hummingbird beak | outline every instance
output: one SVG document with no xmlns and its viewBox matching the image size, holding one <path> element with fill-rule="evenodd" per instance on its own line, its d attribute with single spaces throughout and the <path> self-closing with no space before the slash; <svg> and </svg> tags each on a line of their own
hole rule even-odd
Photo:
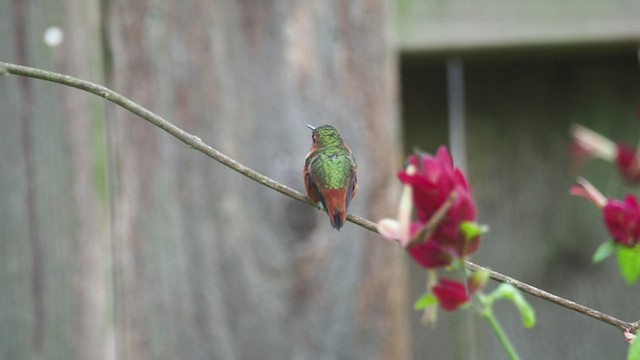
<svg viewBox="0 0 640 360">
<path fill-rule="evenodd" d="M 313 126 L 308 124 L 307 127 L 312 130 L 315 130 L 317 128 Z"/>
</svg>

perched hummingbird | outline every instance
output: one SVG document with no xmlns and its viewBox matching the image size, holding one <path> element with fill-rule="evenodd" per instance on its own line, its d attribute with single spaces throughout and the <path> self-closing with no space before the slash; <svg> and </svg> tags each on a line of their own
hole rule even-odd
<svg viewBox="0 0 640 360">
<path fill-rule="evenodd" d="M 333 126 L 327 125 L 316 127 L 307 125 L 312 131 L 312 138 L 313 142 L 310 152 L 306 155 L 303 175 L 307 194 L 314 204 L 321 203 L 329 216 L 332 226 L 338 230 L 343 226 L 346 218 L 348 205 L 357 193 L 357 177 L 356 173 L 357 165 L 350 149 L 343 141 L 339 133 Z"/>
</svg>

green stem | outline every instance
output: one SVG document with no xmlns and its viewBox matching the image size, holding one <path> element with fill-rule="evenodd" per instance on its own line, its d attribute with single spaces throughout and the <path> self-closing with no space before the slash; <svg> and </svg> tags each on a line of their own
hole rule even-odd
<svg viewBox="0 0 640 360">
<path fill-rule="evenodd" d="M 506 333 L 497 319 L 490 308 L 485 308 L 482 312 L 482 317 L 486 318 L 508 355 L 511 360 L 519 360 L 520 358 L 516 350 L 513 346 Z"/>
</svg>

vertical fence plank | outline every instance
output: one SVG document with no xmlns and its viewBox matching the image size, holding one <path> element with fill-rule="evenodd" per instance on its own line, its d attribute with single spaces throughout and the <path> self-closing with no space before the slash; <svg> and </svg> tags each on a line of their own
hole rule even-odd
<svg viewBox="0 0 640 360">
<path fill-rule="evenodd" d="M 105 190 L 106 144 L 104 137 L 103 102 L 89 95 L 44 82 L 7 76 L 0 79 L 0 106 L 3 110 L 0 135 L 2 150 L 0 185 L 2 192 L 0 207 L 0 242 L 1 246 L 0 297 L 0 357 L 10 359 L 30 358 L 105 359 L 113 358 L 113 335 L 110 257 L 108 230 L 108 203 Z M 100 82 L 102 71 L 98 1 L 55 1 L 42 4 L 26 0 L 15 0 L 0 3 L 3 42 L 2 60 L 64 72 Z M 62 43 L 47 46 L 43 38 L 47 28 L 57 26 L 63 34 Z"/>
<path fill-rule="evenodd" d="M 114 200 L 114 236 L 118 251 L 116 262 L 122 282 L 119 311 L 125 359 L 214 358 L 406 358 L 405 281 L 398 249 L 361 229 L 347 225 L 340 233 L 330 228 L 326 216 L 245 179 L 197 153 L 131 115 L 117 109 L 113 116 Z M 341 1 L 323 3 L 275 1 L 261 3 L 259 7 L 248 1 L 196 2 L 142 1 L 109 3 L 108 38 L 113 60 L 113 86 L 122 93 L 166 117 L 236 159 L 300 190 L 303 159 L 312 142 L 306 124 L 332 123 L 338 126 L 355 152 L 361 168 L 361 190 L 352 210 L 372 218 L 395 213 L 393 174 L 398 164 L 394 63 L 387 39 L 388 16 L 385 2 Z"/>
</svg>

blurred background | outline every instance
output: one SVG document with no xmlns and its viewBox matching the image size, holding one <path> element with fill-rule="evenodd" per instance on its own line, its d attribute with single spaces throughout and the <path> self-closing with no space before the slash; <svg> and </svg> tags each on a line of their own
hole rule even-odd
<svg viewBox="0 0 640 360">
<path fill-rule="evenodd" d="M 570 171 L 568 126 L 579 122 L 613 139 L 637 144 L 640 124 L 635 112 L 640 103 L 640 71 L 638 57 L 640 2 L 629 0 L 560 2 L 432 0 L 232 1 L 2 0 L 0 6 L 0 60 L 69 74 L 111 87 L 244 164 L 300 191 L 302 164 L 311 142 L 307 123 L 337 125 L 358 160 L 360 192 L 350 211 L 372 220 L 395 215 L 400 187 L 395 177 L 405 154 L 417 147 L 429 151 L 448 143 L 458 166 L 466 169 L 479 209 L 479 220 L 491 227 L 473 261 L 629 322 L 638 318 L 638 288 L 624 285 L 613 260 L 592 266 L 591 254 L 607 236 L 596 207 L 567 195 L 576 175 Z M 505 354 L 487 325 L 463 313 L 442 314 L 435 328 L 423 326 L 411 303 L 424 292 L 425 274 L 398 247 L 350 223 L 337 233 L 324 214 L 260 186 L 191 149 L 159 129 L 96 96 L 54 84 L 7 75 L 0 79 L 0 359 L 505 359 Z M 526 331 L 511 304 L 498 304 L 496 311 L 523 358 L 560 359 L 623 359 L 628 348 L 617 329 L 557 306 L 527 296 L 537 312 L 538 325 Z M 619 197 L 632 190 L 621 183 L 612 164 L 592 160 L 580 172 L 608 196 Z"/>
</svg>

